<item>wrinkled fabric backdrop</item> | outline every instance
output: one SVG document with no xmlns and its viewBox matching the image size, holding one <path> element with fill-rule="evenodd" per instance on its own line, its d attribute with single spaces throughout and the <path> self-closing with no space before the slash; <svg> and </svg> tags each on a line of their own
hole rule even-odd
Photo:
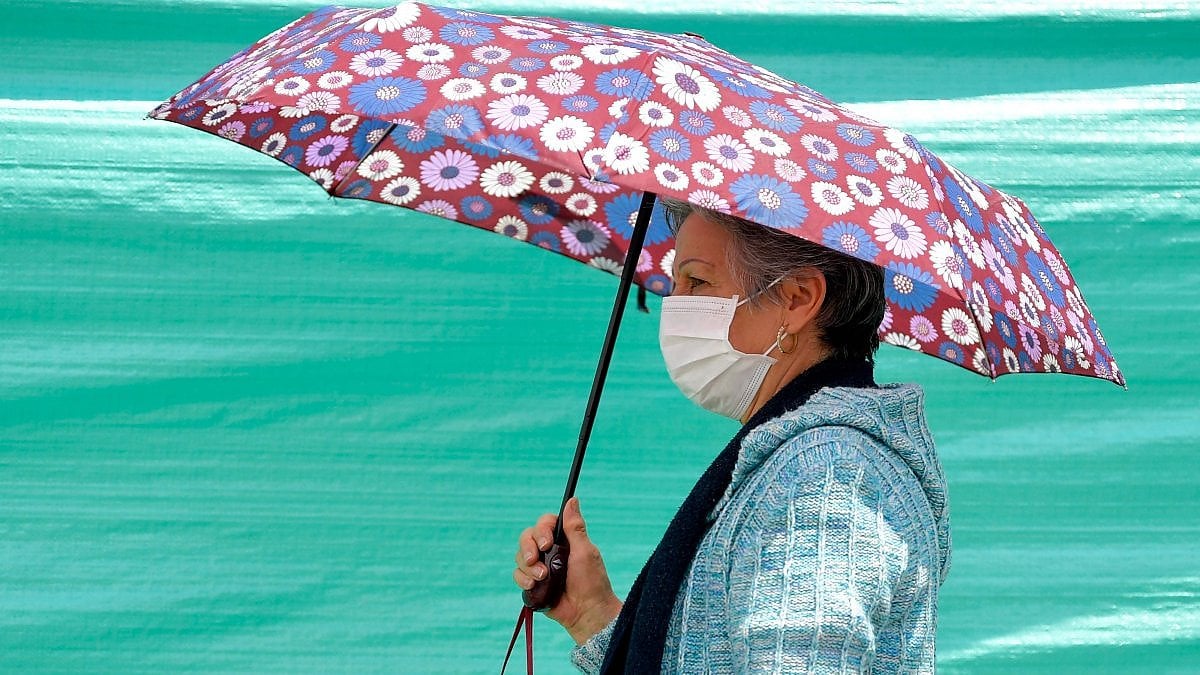
<svg viewBox="0 0 1200 675">
<path fill-rule="evenodd" d="M 557 508 L 616 278 L 498 236 L 394 207 L 328 200 L 314 184 L 273 160 L 196 131 L 141 119 L 146 111 L 265 33 L 318 5 L 296 1 L 25 0 L 5 3 L 0 82 L 0 671 L 289 671 L 489 672 L 497 667 L 520 601 L 510 581 L 514 536 L 540 513 Z M 966 171 L 1025 199 L 1063 252 L 1129 380 L 1128 392 L 1099 380 L 1044 376 L 1005 377 L 993 383 L 943 362 L 884 346 L 879 355 L 880 378 L 921 382 L 950 488 L 955 558 L 940 602 L 939 665 L 944 672 L 1178 672 L 1200 667 L 1200 425 L 1195 338 L 1200 297 L 1200 5 L 1194 2 L 954 3 L 763 3 L 737 16 L 693 1 L 622 2 L 599 14 L 580 0 L 552 4 L 495 1 L 469 6 L 507 13 L 548 13 L 666 31 L 686 30 L 905 130 Z M 701 411 L 679 395 L 664 373 L 656 342 L 657 300 L 650 315 L 628 313 L 578 494 L 620 593 L 627 589 L 679 502 L 737 425 Z M 539 617 L 541 672 L 568 672 L 566 635 Z"/>
</svg>

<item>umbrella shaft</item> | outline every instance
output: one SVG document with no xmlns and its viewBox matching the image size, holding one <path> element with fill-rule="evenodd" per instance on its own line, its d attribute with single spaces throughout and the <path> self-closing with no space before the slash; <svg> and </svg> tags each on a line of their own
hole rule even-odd
<svg viewBox="0 0 1200 675">
<path fill-rule="evenodd" d="M 587 404 L 576 449 L 559 512 L 555 538 L 559 542 L 565 541 L 562 520 L 566 502 L 574 495 L 598 405 L 615 345 L 623 314 L 655 202 L 657 196 L 651 192 L 644 192 L 629 245 L 609 324 L 602 348 L 592 387 Z"/>
</svg>

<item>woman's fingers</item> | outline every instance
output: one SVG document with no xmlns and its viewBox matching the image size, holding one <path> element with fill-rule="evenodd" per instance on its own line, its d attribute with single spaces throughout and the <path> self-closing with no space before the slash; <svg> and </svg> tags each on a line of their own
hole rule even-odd
<svg viewBox="0 0 1200 675">
<path fill-rule="evenodd" d="M 547 569 L 540 561 L 540 553 L 550 548 L 553 543 L 557 518 L 556 514 L 545 514 L 538 519 L 535 525 L 523 531 L 518 539 L 518 548 L 515 558 L 517 567 L 514 571 L 514 580 L 519 587 L 529 590 L 535 582 L 546 577 Z"/>
</svg>

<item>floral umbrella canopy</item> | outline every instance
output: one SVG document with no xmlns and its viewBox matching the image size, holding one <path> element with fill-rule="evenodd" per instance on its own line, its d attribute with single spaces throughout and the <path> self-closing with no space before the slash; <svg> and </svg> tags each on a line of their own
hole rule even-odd
<svg viewBox="0 0 1200 675">
<path fill-rule="evenodd" d="M 875 263 L 884 269 L 888 310 L 879 331 L 883 341 L 940 357 L 989 377 L 1018 372 L 1065 372 L 1125 382 L 1070 272 L 1025 203 L 960 172 L 907 134 L 845 109 L 811 89 L 736 58 L 692 34 L 669 35 L 558 19 L 510 17 L 408 3 L 383 9 L 323 7 L 266 36 L 156 108 L 150 115 L 207 131 L 277 158 L 307 175 L 332 195 L 409 207 L 533 243 L 609 272 L 620 273 L 643 192 L 671 197 L 740 216 Z M 669 293 L 674 244 L 660 209 L 656 208 L 635 266 L 633 281 L 656 295 Z"/>
</svg>

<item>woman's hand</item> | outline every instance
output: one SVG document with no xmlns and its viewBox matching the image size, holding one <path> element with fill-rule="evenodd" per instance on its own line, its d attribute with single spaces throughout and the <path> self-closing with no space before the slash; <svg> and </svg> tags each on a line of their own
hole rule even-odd
<svg viewBox="0 0 1200 675">
<path fill-rule="evenodd" d="M 600 553 L 588 537 L 577 498 L 570 498 L 564 510 L 564 532 L 570 548 L 565 589 L 559 602 L 545 614 L 561 624 L 579 645 L 608 625 L 620 612 L 622 604 L 614 593 Z M 548 571 L 540 559 L 540 552 L 552 547 L 557 518 L 554 514 L 544 514 L 533 527 L 525 530 L 519 538 L 514 581 L 521 589 L 528 590 L 539 580 L 545 579 Z"/>
</svg>

